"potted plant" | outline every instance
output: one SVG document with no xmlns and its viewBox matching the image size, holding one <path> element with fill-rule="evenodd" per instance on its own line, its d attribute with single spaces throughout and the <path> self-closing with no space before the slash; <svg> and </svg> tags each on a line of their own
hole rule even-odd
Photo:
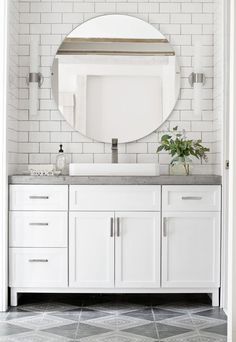
<svg viewBox="0 0 236 342">
<path fill-rule="evenodd" d="M 183 174 L 188 175 L 190 174 L 190 165 L 192 161 L 191 157 L 195 157 L 198 159 L 202 159 L 207 163 L 207 157 L 206 152 L 208 152 L 209 148 L 204 147 L 201 140 L 195 140 L 187 139 L 183 129 L 182 133 L 178 132 L 178 126 L 173 128 L 173 133 L 168 133 L 163 135 L 161 139 L 161 145 L 157 148 L 157 153 L 163 150 L 169 152 L 172 157 L 171 164 L 170 162 L 171 168 L 171 173 L 174 174 L 179 175 Z"/>
</svg>

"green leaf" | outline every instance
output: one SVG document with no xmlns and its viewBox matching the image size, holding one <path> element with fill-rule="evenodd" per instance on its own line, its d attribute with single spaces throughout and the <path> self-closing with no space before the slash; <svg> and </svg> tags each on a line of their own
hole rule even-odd
<svg viewBox="0 0 236 342">
<path fill-rule="evenodd" d="M 167 134 L 166 134 L 162 136 L 161 141 L 167 140 L 171 138 L 171 136 Z"/>
<path fill-rule="evenodd" d="M 164 148 L 164 146 L 160 145 L 157 149 L 156 153 L 157 151 L 157 153 L 163 150 Z"/>
</svg>

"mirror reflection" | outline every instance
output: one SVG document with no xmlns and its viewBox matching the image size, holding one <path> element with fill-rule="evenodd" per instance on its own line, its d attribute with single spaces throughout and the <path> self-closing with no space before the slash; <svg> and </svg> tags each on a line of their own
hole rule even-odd
<svg viewBox="0 0 236 342">
<path fill-rule="evenodd" d="M 66 37 L 58 50 L 53 64 L 52 77 L 53 94 L 60 111 L 71 126 L 84 135 L 99 141 L 111 143 L 112 139 L 117 139 L 120 143 L 136 140 L 147 135 L 159 127 L 167 118 L 173 109 L 179 92 L 179 73 L 174 50 L 164 36 L 152 26 L 139 19 L 122 15 L 107 15 L 90 20 L 79 26 Z"/>
</svg>

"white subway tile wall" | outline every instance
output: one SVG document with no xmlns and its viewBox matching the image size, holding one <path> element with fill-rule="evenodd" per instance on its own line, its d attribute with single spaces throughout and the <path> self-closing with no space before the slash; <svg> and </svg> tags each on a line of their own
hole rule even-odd
<svg viewBox="0 0 236 342">
<path fill-rule="evenodd" d="M 111 148 L 109 144 L 98 143 L 74 131 L 64 120 L 59 112 L 52 97 L 50 76 L 52 61 L 57 49 L 65 36 L 79 24 L 90 18 L 107 13 L 123 13 L 132 15 L 147 21 L 161 31 L 170 41 L 173 45 L 178 56 L 181 69 L 181 88 L 180 95 L 174 110 L 164 125 L 155 132 L 135 142 L 119 146 L 119 161 L 124 162 L 150 162 L 159 161 L 161 165 L 161 173 L 166 174 L 169 170 L 169 156 L 164 153 L 155 155 L 163 130 L 170 129 L 177 125 L 180 129 L 184 128 L 192 139 L 200 138 L 210 149 L 208 164 L 194 159 L 194 173 L 209 174 L 220 172 L 220 160 L 219 119 L 222 115 L 222 108 L 219 104 L 219 98 L 222 91 L 218 74 L 214 69 L 214 64 L 218 63 L 218 69 L 222 66 L 221 52 L 219 48 L 214 47 L 214 36 L 219 35 L 222 29 L 220 23 L 216 22 L 216 8 L 213 0 L 202 1 L 182 0 L 162 0 L 158 1 L 138 0 L 103 1 L 97 0 L 92 1 L 66 0 L 19 0 L 20 21 L 19 30 L 19 109 L 18 117 L 19 123 L 19 152 L 18 171 L 26 170 L 28 164 L 54 163 L 59 143 L 63 143 L 68 161 L 83 163 L 94 162 L 102 163 L 111 161 Z M 37 117 L 29 117 L 28 110 L 28 87 L 26 81 L 26 77 L 29 71 L 29 43 L 30 35 L 40 35 L 41 49 L 41 71 L 45 78 L 40 94 L 40 110 Z M 203 110 L 201 115 L 196 116 L 193 111 L 194 106 L 193 92 L 188 82 L 188 77 L 192 70 L 194 57 L 192 47 L 197 40 L 201 41 L 204 47 L 203 70 L 207 77 L 203 93 Z M 13 133 L 13 142 L 12 149 L 16 149 L 17 141 Z M 221 0 L 217 0 L 216 6 L 220 7 Z M 17 130 L 13 126 L 12 131 Z"/>
<path fill-rule="evenodd" d="M 19 21 L 19 4 L 18 0 L 10 0 L 8 8 L 8 57 L 8 97 L 7 101 L 8 105 L 8 167 L 8 173 L 12 174 L 17 172 L 18 156 L 18 98 L 20 93 L 18 91 L 18 43 Z M 29 139 L 25 135 L 25 139 Z M 28 93 L 27 88 L 26 91 Z"/>
<path fill-rule="evenodd" d="M 214 161 L 215 165 L 215 173 L 221 174 L 224 163 L 223 160 L 223 149 L 222 138 L 224 122 L 224 112 L 227 112 L 224 109 L 224 93 L 226 94 L 225 90 L 224 81 L 224 65 L 227 65 L 227 61 L 225 61 L 224 40 L 224 5 L 222 0 L 216 0 L 214 6 L 214 15 L 215 13 L 214 22 L 215 22 L 214 29 L 215 27 L 214 36 L 214 79 L 215 83 L 213 91 L 213 99 L 214 97 L 213 106 L 213 126 L 212 151 L 215 157 Z M 205 6 L 206 11 L 211 11 L 209 10 L 213 7 Z"/>
</svg>

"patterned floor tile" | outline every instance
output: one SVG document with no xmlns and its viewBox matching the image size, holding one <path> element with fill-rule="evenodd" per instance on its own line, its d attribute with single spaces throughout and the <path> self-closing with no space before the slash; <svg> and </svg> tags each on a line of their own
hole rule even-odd
<svg viewBox="0 0 236 342">
<path fill-rule="evenodd" d="M 174 336 L 191 332 L 191 329 L 187 329 L 182 327 L 179 327 L 167 324 L 160 323 L 156 323 L 158 332 L 159 338 L 162 339 Z"/>
<path fill-rule="evenodd" d="M 59 313 L 51 313 L 50 315 L 55 317 L 59 317 L 65 319 L 77 322 L 80 320 L 82 311 L 81 309 L 79 310 L 74 310 L 66 311 Z"/>
<path fill-rule="evenodd" d="M 126 332 L 120 332 L 122 331 L 118 332 L 114 332 L 98 335 L 100 336 L 94 336 L 80 339 L 80 342 L 157 342 L 157 340 L 151 338 L 147 338 L 142 336 L 138 336 L 133 334 L 130 334 Z"/>
<path fill-rule="evenodd" d="M 11 324 L 3 322 L 1 322 L 0 325 L 0 336 L 5 336 L 10 335 L 17 334 L 30 331 L 29 330 L 23 327 L 21 327 L 15 326 Z"/>
<path fill-rule="evenodd" d="M 34 317 L 38 315 L 37 313 L 21 311 L 17 311 L 15 312 L 10 312 L 6 315 L 5 320 L 5 321 L 9 321 L 17 319 L 19 319 L 27 317 Z"/>
<path fill-rule="evenodd" d="M 175 302 L 177 303 L 166 304 L 158 306 L 158 308 L 159 308 L 176 311 L 177 312 L 181 312 L 185 313 L 189 312 L 191 313 L 198 312 L 212 308 L 210 305 L 206 304 L 190 303 L 182 302 Z"/>
<path fill-rule="evenodd" d="M 74 339 L 79 339 L 90 336 L 97 335 L 104 333 L 111 331 L 110 330 L 98 327 L 97 327 L 82 323 L 76 324 L 78 323 L 73 323 L 75 324 L 72 324 L 55 328 L 47 329 L 46 332 L 50 333 L 69 338 Z"/>
<path fill-rule="evenodd" d="M 170 337 L 163 339 L 160 340 L 160 342 L 202 342 L 201 337 L 198 333 L 199 332 L 189 332 L 191 333 L 186 333 L 182 335 L 179 335 Z"/>
<path fill-rule="evenodd" d="M 227 338 L 226 336 L 222 336 L 217 334 L 204 332 L 200 332 L 199 334 L 201 338 L 201 342 L 227 342 Z"/>
<path fill-rule="evenodd" d="M 205 329 L 202 329 L 203 331 L 213 333 L 222 335 L 226 336 L 227 334 L 227 324 L 226 323 L 219 325 L 210 327 Z"/>
<path fill-rule="evenodd" d="M 177 317 L 185 315 L 185 313 L 181 312 L 179 312 L 168 310 L 163 309 L 153 308 L 153 312 L 155 319 L 155 321 L 160 321 L 165 319 Z"/>
<path fill-rule="evenodd" d="M 20 309 L 25 311 L 40 312 L 58 312 L 70 310 L 75 309 L 78 307 L 73 305 L 61 303 L 53 303 L 48 302 L 50 303 L 39 303 L 23 305 L 19 307 Z"/>
<path fill-rule="evenodd" d="M 197 316 L 183 315 L 185 316 L 175 318 L 171 318 L 161 322 L 167 324 L 168 324 L 189 329 L 201 329 L 214 326 L 219 325 L 224 323 L 224 321 L 210 318 L 206 317 Z"/>
<path fill-rule="evenodd" d="M 56 327 L 44 330 L 44 332 L 51 333 L 49 334 L 54 334 L 58 336 L 70 339 L 74 339 L 78 336 L 77 335 L 79 324 L 77 323 L 72 323 L 74 324 L 69 324 L 64 326 Z"/>
<path fill-rule="evenodd" d="M 20 300 L 23 305 L 10 309 L 8 313 L 0 313 L 0 342 L 226 342 L 226 329 L 227 318 L 221 309 L 212 307 L 207 296 L 202 295 L 180 296 L 161 296 L 147 295 L 141 299 L 138 295 L 95 295 L 48 296 L 44 297 L 27 295 L 25 301 L 23 294 Z M 35 298 L 36 303 L 32 302 L 31 297 Z"/>
<path fill-rule="evenodd" d="M 224 309 L 216 308 L 212 308 L 210 309 L 194 313 L 193 315 L 203 316 L 211 318 L 226 320 L 227 320 L 227 317 L 223 310 Z"/>
<path fill-rule="evenodd" d="M 9 321 L 10 324 L 16 326 L 24 327 L 25 328 L 39 330 L 46 329 L 54 327 L 65 326 L 66 324 L 70 324 L 74 322 L 73 321 L 66 319 L 58 317 L 43 314 L 41 315 L 40 315 L 29 317 L 22 318 Z"/>
<path fill-rule="evenodd" d="M 114 314 L 121 314 L 132 311 L 138 310 L 144 308 L 144 306 L 142 305 L 132 304 L 123 302 L 119 303 L 109 302 L 108 303 L 98 304 L 89 306 L 90 309 L 98 310 L 99 311 L 103 311 L 107 313 Z"/>
<path fill-rule="evenodd" d="M 145 308 L 145 309 L 133 311 L 125 313 L 122 315 L 127 316 L 137 318 L 143 319 L 151 321 L 153 321 L 155 320 L 153 312 L 154 311 L 150 308 Z"/>
<path fill-rule="evenodd" d="M 130 328 L 135 327 L 149 323 L 147 320 L 121 315 L 117 315 L 113 316 L 103 317 L 86 321 L 86 325 L 87 324 L 104 328 L 112 330 L 121 330 Z"/>
<path fill-rule="evenodd" d="M 136 335 L 140 335 L 146 337 L 154 339 L 158 339 L 157 330 L 155 323 L 150 323 L 148 324 L 132 328 L 125 330 L 125 332 L 131 333 Z"/>
<path fill-rule="evenodd" d="M 85 321 L 91 319 L 102 317 L 108 316 L 111 314 L 101 311 L 94 310 L 87 308 L 83 308 L 81 313 L 80 320 L 81 321 Z"/>
<path fill-rule="evenodd" d="M 50 334 L 46 334 L 48 333 L 33 331 L 35 332 L 30 332 L 21 334 L 13 335 L 1 338 L 0 337 L 0 342 L 67 342 L 70 340 L 63 338 L 61 338 L 57 336 L 56 337 Z"/>
</svg>

